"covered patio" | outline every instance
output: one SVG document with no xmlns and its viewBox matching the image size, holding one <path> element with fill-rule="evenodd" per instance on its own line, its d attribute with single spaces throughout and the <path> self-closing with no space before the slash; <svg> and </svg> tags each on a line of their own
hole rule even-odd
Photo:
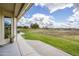
<svg viewBox="0 0 79 59">
<path fill-rule="evenodd" d="M 17 22 L 22 16 L 32 5 L 31 3 L 0 3 L 0 46 L 4 45 L 8 43 L 11 43 L 15 40 L 13 39 L 17 37 L 17 32 L 16 34 L 17 29 L 16 26 Z M 9 25 L 9 23 L 10 23 L 10 24 Z"/>
<path fill-rule="evenodd" d="M 32 42 L 24 40 L 23 36 L 22 38 L 20 34 L 17 34 L 17 22 L 22 16 L 25 12 L 28 12 L 26 11 L 30 9 L 29 8 L 34 4 L 30 3 L 3 3 L 1 4 L 0 2 L 0 56 L 34 56 L 47 55 L 56 56 L 60 56 L 61 55 L 62 56 L 67 55 L 65 56 L 70 56 L 70 55 L 62 51 L 57 49 L 54 47 L 48 45 L 44 43 L 42 43 L 38 41 L 34 41 Z M 34 47 L 38 48 L 35 50 Z"/>
<path fill-rule="evenodd" d="M 17 35 L 17 22 L 23 15 L 33 4 L 31 3 L 0 3 L 0 56 L 16 56 L 27 55 L 31 54 L 36 55 L 40 55 L 34 51 L 33 50 L 32 48 L 27 45 L 26 47 L 22 49 L 20 49 L 24 46 L 24 42 L 20 42 L 22 41 L 18 42 L 17 40 L 18 36 Z M 28 50 L 26 54 L 25 53 L 23 49 L 27 49 L 25 48 L 27 47 Z M 8 25 L 7 21 L 10 21 L 10 26 L 5 26 Z M 21 45 L 23 46 L 20 46 Z"/>
<path fill-rule="evenodd" d="M 17 41 L 15 37 L 14 39 L 14 43 L 7 44 L 1 47 L 0 48 L 0 56 L 40 56 L 40 54 L 36 51 L 27 43 L 26 42 L 20 35 L 19 33 L 17 36 Z"/>
</svg>

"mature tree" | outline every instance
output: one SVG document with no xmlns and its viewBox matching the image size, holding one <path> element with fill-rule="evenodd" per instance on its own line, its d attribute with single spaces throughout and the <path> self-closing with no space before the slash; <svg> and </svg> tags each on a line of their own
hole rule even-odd
<svg viewBox="0 0 79 59">
<path fill-rule="evenodd" d="M 39 27 L 39 26 L 36 22 L 35 24 L 31 24 L 31 26 L 30 27 L 34 29 L 40 28 Z"/>
<path fill-rule="evenodd" d="M 25 29 L 26 29 L 30 28 L 27 26 L 22 27 Z"/>
</svg>

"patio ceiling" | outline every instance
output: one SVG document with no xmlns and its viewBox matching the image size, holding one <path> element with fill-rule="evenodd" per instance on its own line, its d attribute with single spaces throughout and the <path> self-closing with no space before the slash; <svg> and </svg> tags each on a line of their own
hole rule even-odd
<svg viewBox="0 0 79 59">
<path fill-rule="evenodd" d="M 6 16 L 11 16 L 12 14 L 12 16 L 17 18 L 17 19 L 21 18 L 21 17 L 24 13 L 26 11 L 32 6 L 32 3 L 0 3 L 0 8 L 6 12 L 5 15 Z"/>
</svg>

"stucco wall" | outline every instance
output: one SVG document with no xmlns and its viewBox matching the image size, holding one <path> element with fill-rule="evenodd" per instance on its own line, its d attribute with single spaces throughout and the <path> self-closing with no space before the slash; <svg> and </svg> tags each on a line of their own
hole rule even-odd
<svg viewBox="0 0 79 59">
<path fill-rule="evenodd" d="M 4 36 L 4 25 L 3 22 L 4 24 L 3 17 L 3 11 L 4 10 L 0 9 L 0 45 L 5 44 L 5 41 L 3 40 Z"/>
</svg>

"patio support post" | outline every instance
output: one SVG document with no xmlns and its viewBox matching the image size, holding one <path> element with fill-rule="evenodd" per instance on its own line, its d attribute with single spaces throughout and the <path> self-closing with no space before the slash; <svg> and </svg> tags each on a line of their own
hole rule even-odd
<svg viewBox="0 0 79 59">
<path fill-rule="evenodd" d="M 13 18 L 12 21 L 12 25 L 11 36 L 10 43 L 13 43 L 16 39 L 16 18 Z"/>
<path fill-rule="evenodd" d="M 18 19 L 14 18 L 14 38 L 16 41 L 17 37 L 17 20 Z"/>
</svg>

